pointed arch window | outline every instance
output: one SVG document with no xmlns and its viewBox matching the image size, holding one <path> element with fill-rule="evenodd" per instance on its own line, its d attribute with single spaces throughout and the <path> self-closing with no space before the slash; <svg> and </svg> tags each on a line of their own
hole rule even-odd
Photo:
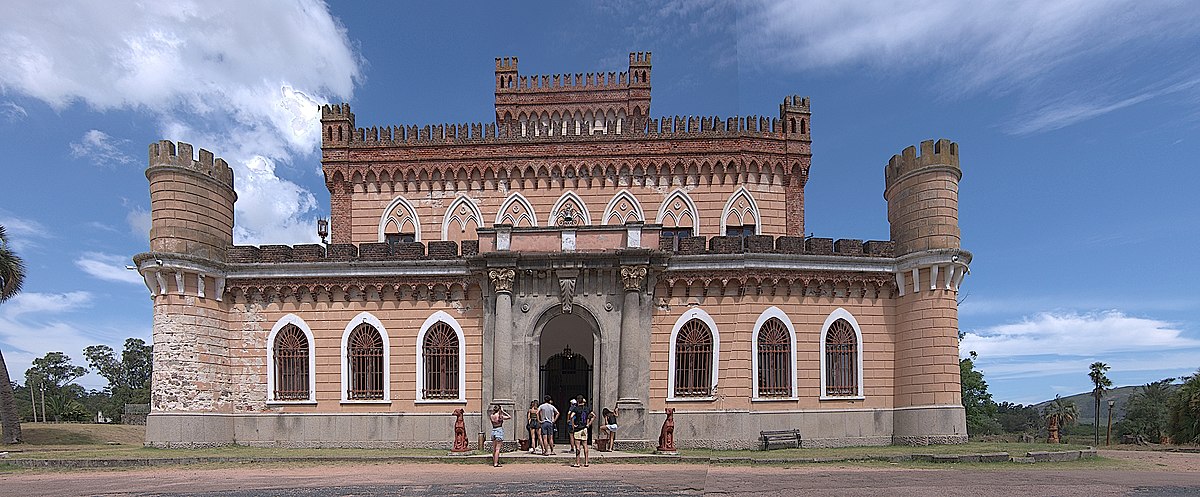
<svg viewBox="0 0 1200 497">
<path fill-rule="evenodd" d="M 370 324 L 365 322 L 355 327 L 348 337 L 346 350 L 349 375 L 347 398 L 351 400 L 383 400 L 385 391 L 384 382 L 384 342 L 378 330 Z"/>
<path fill-rule="evenodd" d="M 456 399 L 460 398 L 459 385 L 460 366 L 459 361 L 459 349 L 461 345 L 456 332 L 452 327 L 444 322 L 439 321 L 428 329 L 425 335 L 423 345 L 424 386 L 422 395 L 424 399 Z"/>
<path fill-rule="evenodd" d="M 857 333 L 846 319 L 837 319 L 826 329 L 824 357 L 825 361 L 825 396 L 858 396 L 860 391 L 858 373 L 860 368 L 858 363 L 859 357 Z"/>
<path fill-rule="evenodd" d="M 780 319 L 773 317 L 767 320 L 758 330 L 756 355 L 758 367 L 757 374 L 758 390 L 758 397 L 790 397 L 792 393 L 792 383 L 791 336 L 788 329 Z"/>
<path fill-rule="evenodd" d="M 675 344 L 674 397 L 710 397 L 712 393 L 713 361 L 714 353 L 712 332 L 704 322 L 698 319 L 691 319 L 679 329 Z"/>
</svg>

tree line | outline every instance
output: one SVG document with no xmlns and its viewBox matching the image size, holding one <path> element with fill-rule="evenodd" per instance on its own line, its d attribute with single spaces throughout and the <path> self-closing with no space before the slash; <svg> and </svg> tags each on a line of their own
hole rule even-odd
<svg viewBox="0 0 1200 497">
<path fill-rule="evenodd" d="M 1101 421 L 1100 412 L 1112 385 L 1106 374 L 1110 367 L 1099 361 L 1089 366 L 1088 375 L 1093 387 L 1091 394 L 1095 409 L 1094 424 L 1090 427 L 1078 425 L 1079 409 L 1074 402 L 1058 396 L 1041 409 L 1034 406 L 1006 402 L 996 403 L 989 392 L 982 372 L 975 369 L 974 364 L 979 356 L 973 351 L 960 361 L 962 401 L 966 414 L 968 434 L 973 438 L 1016 437 L 1029 441 L 1043 438 L 1052 443 L 1058 443 L 1065 436 L 1090 436 L 1093 444 L 1098 445 L 1101 438 L 1107 438 L 1106 427 Z M 1200 369 L 1194 374 L 1180 378 L 1168 378 L 1140 386 L 1123 402 L 1124 417 L 1112 420 L 1112 434 L 1115 442 L 1127 439 L 1139 443 L 1162 443 L 1193 444 L 1200 443 Z"/>
</svg>

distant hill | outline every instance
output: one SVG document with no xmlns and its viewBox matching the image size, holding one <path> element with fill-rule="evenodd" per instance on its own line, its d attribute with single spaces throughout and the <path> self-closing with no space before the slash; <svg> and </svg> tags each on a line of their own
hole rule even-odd
<svg viewBox="0 0 1200 497">
<path fill-rule="evenodd" d="M 1111 389 L 1103 396 L 1101 403 L 1100 424 L 1107 424 L 1107 401 L 1116 400 L 1112 414 L 1113 423 L 1124 418 L 1126 402 L 1131 395 L 1140 389 L 1141 385 L 1136 386 L 1124 386 Z M 1092 425 L 1095 421 L 1095 406 L 1091 391 L 1063 397 L 1066 401 L 1075 402 L 1079 415 L 1078 424 Z M 1033 405 L 1036 409 L 1041 410 L 1054 400 L 1050 399 Z"/>
</svg>

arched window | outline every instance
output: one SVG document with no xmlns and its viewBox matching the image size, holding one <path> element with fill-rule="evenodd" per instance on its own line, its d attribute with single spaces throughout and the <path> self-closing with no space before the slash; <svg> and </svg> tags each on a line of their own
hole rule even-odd
<svg viewBox="0 0 1200 497">
<path fill-rule="evenodd" d="M 306 400 L 310 399 L 309 380 L 309 342 L 304 332 L 294 324 L 287 324 L 277 332 L 273 343 L 274 379 L 273 400 L 279 401 L 300 400 Z"/>
<path fill-rule="evenodd" d="M 678 397 L 711 397 L 712 387 L 714 344 L 712 332 L 704 322 L 698 319 L 691 319 L 680 328 L 675 342 L 674 395 Z"/>
<path fill-rule="evenodd" d="M 423 343 L 424 378 L 423 399 L 458 399 L 460 395 L 459 390 L 459 377 L 460 373 L 459 356 L 460 342 L 454 329 L 444 322 L 439 321 L 427 330 Z"/>
<path fill-rule="evenodd" d="M 757 392 L 759 397 L 790 397 L 792 393 L 791 335 L 788 329 L 779 318 L 771 317 L 762 324 L 758 331 L 757 342 L 757 379 L 758 385 Z"/>
<path fill-rule="evenodd" d="M 381 400 L 385 399 L 384 342 L 378 330 L 369 323 L 364 322 L 355 327 L 348 337 L 346 349 L 349 378 L 347 393 L 347 399 L 354 400 Z"/>
<path fill-rule="evenodd" d="M 839 318 L 829 325 L 826 331 L 824 342 L 825 365 L 825 396 L 860 396 L 858 372 L 859 372 L 859 356 L 857 335 L 855 330 L 847 320 Z"/>
</svg>

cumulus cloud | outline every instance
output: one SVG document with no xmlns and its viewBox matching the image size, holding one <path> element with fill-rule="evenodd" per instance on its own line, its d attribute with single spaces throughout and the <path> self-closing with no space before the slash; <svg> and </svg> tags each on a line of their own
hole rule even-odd
<svg viewBox="0 0 1200 497">
<path fill-rule="evenodd" d="M 1129 316 L 1117 310 L 1097 313 L 1042 313 L 1015 323 L 1004 324 L 966 333 L 959 347 L 964 355 L 970 351 L 976 351 L 982 357 L 994 359 L 1055 354 L 1087 357 L 1120 352 L 1157 351 L 1200 347 L 1200 341 L 1186 337 L 1176 325 L 1159 320 Z"/>
<path fill-rule="evenodd" d="M 80 258 L 75 261 L 76 266 L 88 274 L 102 280 L 143 285 L 144 281 L 138 272 L 126 269 L 125 266 L 131 262 L 131 258 L 119 255 L 107 254 L 95 252 L 85 252 Z"/>
<path fill-rule="evenodd" d="M 0 88 L 41 100 L 57 110 L 78 103 L 98 110 L 127 109 L 149 112 L 156 116 L 163 136 L 207 148 L 232 164 L 238 184 L 251 183 L 255 195 L 312 198 L 312 194 L 279 174 L 273 165 L 312 156 L 320 144 L 318 103 L 348 100 L 360 75 L 360 61 L 344 31 L 323 3 L 315 0 L 246 2 L 180 0 L 142 3 L 121 8 L 105 3 L 84 2 L 59 5 L 53 18 L 41 15 L 43 5 L 33 0 L 17 0 L 0 20 L 0 67 Z M 259 239 L 285 243 L 298 241 L 293 226 L 309 224 L 316 218 L 315 202 L 298 202 L 294 208 L 272 211 L 289 217 L 262 220 L 263 216 L 245 216 L 247 208 L 239 206 L 240 242 Z M 256 203 L 242 194 L 238 205 Z"/>
<path fill-rule="evenodd" d="M 75 158 L 85 158 L 100 166 L 111 166 L 117 164 L 129 164 L 134 162 L 133 158 L 121 150 L 129 145 L 129 140 L 116 139 L 101 131 L 93 129 L 85 133 L 79 141 L 70 143 L 71 156 Z"/>
</svg>

